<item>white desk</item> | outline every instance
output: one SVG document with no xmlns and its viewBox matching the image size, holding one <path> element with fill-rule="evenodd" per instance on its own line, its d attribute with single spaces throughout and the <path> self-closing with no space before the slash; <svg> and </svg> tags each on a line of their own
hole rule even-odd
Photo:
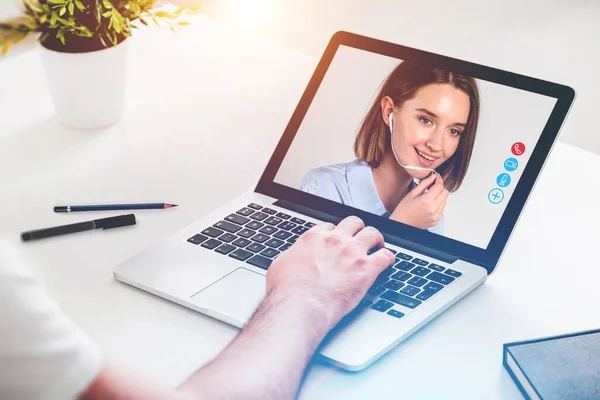
<svg viewBox="0 0 600 400">
<path fill-rule="evenodd" d="M 0 62 L 0 181 L 2 185 L 0 205 L 0 235 L 13 241 L 31 261 L 65 311 L 105 349 L 108 355 L 162 384 L 174 386 L 219 353 L 236 334 L 237 329 L 115 281 L 111 272 L 117 263 L 184 226 L 222 202 L 249 188 L 266 163 L 318 60 L 278 46 L 243 36 L 200 16 L 193 26 L 177 34 L 149 29 L 141 32 L 132 45 L 128 112 L 124 122 L 102 132 L 69 131 L 57 125 L 52 118 L 51 104 L 37 50 Z M 501 365 L 503 342 L 600 327 L 598 280 L 595 227 L 600 225 L 596 204 L 600 191 L 594 171 L 600 156 L 560 143 L 555 148 L 500 265 L 488 282 L 367 370 L 359 373 L 346 373 L 315 362 L 311 367 L 299 397 L 304 399 L 425 398 L 490 399 L 517 399 L 521 396 Z M 138 226 L 103 232 L 98 231 L 24 244 L 18 241 L 20 231 L 88 219 L 90 214 L 53 214 L 52 207 L 58 203 L 160 201 L 180 203 L 179 209 L 137 212 Z M 569 163 L 581 166 L 576 170 L 563 167 Z"/>
</svg>

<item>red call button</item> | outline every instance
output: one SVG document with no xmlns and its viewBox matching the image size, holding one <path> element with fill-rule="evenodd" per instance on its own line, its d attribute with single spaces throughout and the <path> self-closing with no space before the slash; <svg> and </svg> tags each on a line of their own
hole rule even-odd
<svg viewBox="0 0 600 400">
<path fill-rule="evenodd" d="M 512 153 L 516 156 L 518 156 L 522 155 L 525 151 L 525 145 L 521 142 L 517 142 L 513 144 L 511 148 Z"/>
</svg>

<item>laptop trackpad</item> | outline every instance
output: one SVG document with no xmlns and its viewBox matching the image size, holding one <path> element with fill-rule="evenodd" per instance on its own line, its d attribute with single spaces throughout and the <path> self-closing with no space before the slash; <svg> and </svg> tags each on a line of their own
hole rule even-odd
<svg viewBox="0 0 600 400">
<path fill-rule="evenodd" d="M 209 310 L 213 310 L 235 320 L 245 325 L 265 296 L 266 286 L 266 277 L 263 275 L 244 268 L 238 268 L 232 272 L 206 288 L 192 297 L 191 301 L 199 306 Z"/>
</svg>

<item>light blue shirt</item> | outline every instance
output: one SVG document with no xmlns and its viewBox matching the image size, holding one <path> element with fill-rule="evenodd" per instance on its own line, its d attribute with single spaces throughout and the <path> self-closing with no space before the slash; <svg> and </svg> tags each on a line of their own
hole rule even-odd
<svg viewBox="0 0 600 400">
<path fill-rule="evenodd" d="M 390 214 L 382 202 L 376 190 L 371 168 L 367 163 L 358 159 L 350 162 L 321 167 L 311 170 L 306 174 L 301 183 L 299 189 L 305 192 L 384 217 L 388 218 Z M 443 214 L 436 225 L 428 229 L 430 232 L 443 235 L 444 219 Z"/>
</svg>

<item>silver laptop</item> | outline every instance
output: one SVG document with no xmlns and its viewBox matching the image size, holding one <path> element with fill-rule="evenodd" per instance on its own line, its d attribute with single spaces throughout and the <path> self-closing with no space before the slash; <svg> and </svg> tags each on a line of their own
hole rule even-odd
<svg viewBox="0 0 600 400">
<path fill-rule="evenodd" d="M 117 266 L 113 274 L 118 280 L 242 329 L 265 296 L 265 275 L 271 263 L 313 225 L 325 221 L 336 223 L 347 216 L 356 215 L 383 233 L 387 246 L 397 258 L 377 279 L 359 306 L 338 324 L 319 347 L 318 355 L 341 369 L 362 370 L 483 283 L 495 269 L 576 95 L 569 87 L 341 31 L 333 36 L 255 189 L 235 199 Z M 399 211 L 406 205 L 394 200 L 400 191 L 426 196 L 431 190 L 420 190 L 419 182 L 433 173 L 443 177 L 449 194 L 434 213 L 424 213 L 418 205 L 409 216 Z"/>
</svg>

